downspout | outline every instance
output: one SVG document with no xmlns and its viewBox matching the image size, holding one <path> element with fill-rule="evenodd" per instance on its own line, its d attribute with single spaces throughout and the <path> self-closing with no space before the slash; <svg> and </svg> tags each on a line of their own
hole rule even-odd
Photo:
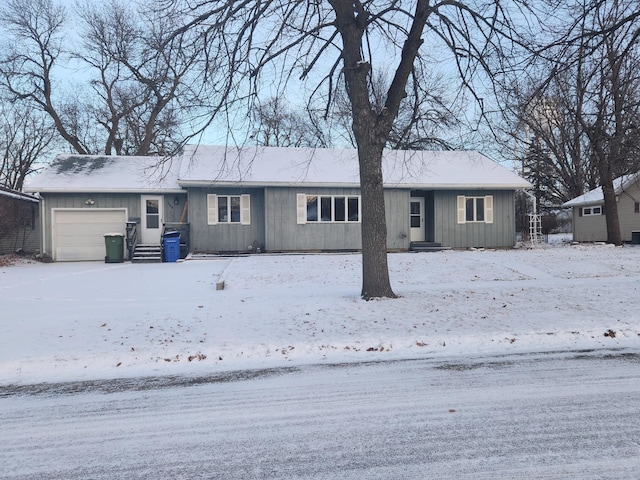
<svg viewBox="0 0 640 480">
<path fill-rule="evenodd" d="M 41 229 L 41 250 L 40 254 L 43 258 L 46 253 L 46 241 L 45 218 L 45 199 L 39 194 L 40 200 L 40 213 L 41 219 L 40 217 Z"/>
</svg>

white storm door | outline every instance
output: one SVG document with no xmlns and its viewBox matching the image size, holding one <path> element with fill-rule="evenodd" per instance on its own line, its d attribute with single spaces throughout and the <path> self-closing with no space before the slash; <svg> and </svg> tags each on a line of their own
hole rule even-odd
<svg viewBox="0 0 640 480">
<path fill-rule="evenodd" d="M 163 196 L 141 196 L 142 203 L 141 208 L 141 224 L 140 239 L 139 243 L 146 244 L 161 244 L 161 233 L 163 221 Z"/>
<path fill-rule="evenodd" d="M 424 227 L 425 217 L 424 213 L 425 207 L 425 200 L 421 197 L 412 197 L 410 200 L 410 242 L 420 242 L 425 241 L 425 231 Z"/>
</svg>

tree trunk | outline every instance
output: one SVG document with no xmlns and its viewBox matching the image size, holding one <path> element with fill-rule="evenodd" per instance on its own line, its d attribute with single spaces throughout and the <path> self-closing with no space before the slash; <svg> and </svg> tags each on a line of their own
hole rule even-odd
<svg viewBox="0 0 640 480">
<path fill-rule="evenodd" d="M 396 296 L 391 288 L 387 260 L 387 235 L 382 168 L 382 149 L 373 145 L 366 145 L 358 144 L 358 151 L 360 174 L 362 209 L 361 229 L 362 243 L 362 288 L 361 297 L 367 300 L 378 297 L 384 297 L 395 298 Z"/>
<path fill-rule="evenodd" d="M 364 34 L 367 30 L 370 14 L 364 3 L 347 0 L 328 0 L 336 15 L 335 26 L 341 36 L 343 44 L 342 53 L 344 80 L 352 108 L 353 130 L 358 152 L 362 206 L 361 231 L 362 235 L 363 286 L 361 296 L 367 300 L 379 297 L 396 298 L 390 284 L 387 257 L 387 236 L 382 167 L 382 153 L 397 115 L 402 98 L 406 96 L 405 89 L 409 75 L 413 70 L 415 60 L 422 42 L 421 36 L 431 9 L 428 0 L 419 0 L 416 5 L 413 20 L 402 50 L 401 58 L 388 91 L 384 107 L 379 111 L 375 111 L 370 100 L 369 83 L 371 64 L 362 58 Z"/>
<path fill-rule="evenodd" d="M 601 184 L 604 198 L 604 213 L 606 217 L 607 237 L 607 242 L 616 245 L 622 245 L 622 241 L 620 229 L 616 198 L 611 169 L 610 161 L 600 159 L 599 165 L 600 169 Z"/>
</svg>

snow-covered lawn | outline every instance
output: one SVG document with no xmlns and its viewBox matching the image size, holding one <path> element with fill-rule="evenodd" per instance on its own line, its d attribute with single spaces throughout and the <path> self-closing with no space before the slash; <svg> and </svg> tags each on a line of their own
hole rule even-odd
<svg viewBox="0 0 640 480">
<path fill-rule="evenodd" d="M 540 248 L 497 251 L 449 251 L 422 254 L 400 253 L 389 255 L 392 283 L 400 299 L 365 302 L 359 298 L 361 265 L 359 254 L 258 255 L 239 257 L 218 257 L 167 264 L 42 263 L 24 262 L 0 267 L 0 384 L 8 384 L 153 375 L 189 374 L 313 363 L 349 362 L 391 359 L 494 355 L 522 352 L 614 348 L 640 350 L 640 310 L 637 303 L 640 284 L 640 246 L 557 245 Z M 216 285 L 223 280 L 226 288 L 217 291 Z"/>
</svg>

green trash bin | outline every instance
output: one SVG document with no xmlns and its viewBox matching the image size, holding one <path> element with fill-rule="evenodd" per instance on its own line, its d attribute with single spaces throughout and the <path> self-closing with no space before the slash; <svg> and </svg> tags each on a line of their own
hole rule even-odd
<svg viewBox="0 0 640 480">
<path fill-rule="evenodd" d="M 124 235 L 120 233 L 109 233 L 104 235 L 105 240 L 106 250 L 105 263 L 122 263 L 124 260 Z"/>
</svg>

